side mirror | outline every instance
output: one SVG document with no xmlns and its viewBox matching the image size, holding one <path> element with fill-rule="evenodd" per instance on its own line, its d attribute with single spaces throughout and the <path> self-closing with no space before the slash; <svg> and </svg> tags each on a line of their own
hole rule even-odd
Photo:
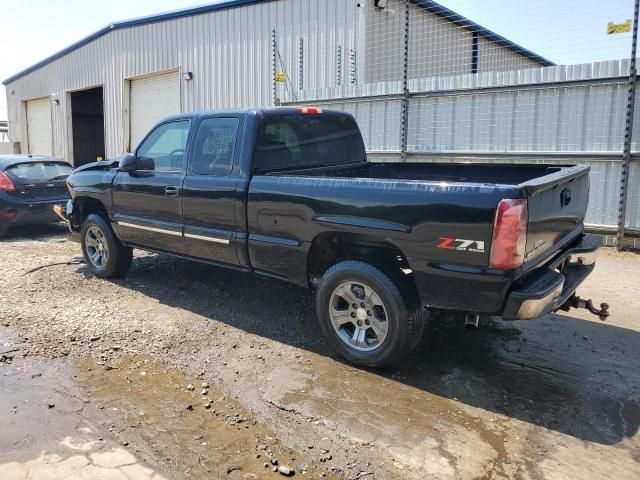
<svg viewBox="0 0 640 480">
<path fill-rule="evenodd" d="M 136 171 L 139 167 L 138 160 L 134 155 L 128 153 L 123 155 L 119 161 L 118 172 L 132 172 Z"/>
</svg>

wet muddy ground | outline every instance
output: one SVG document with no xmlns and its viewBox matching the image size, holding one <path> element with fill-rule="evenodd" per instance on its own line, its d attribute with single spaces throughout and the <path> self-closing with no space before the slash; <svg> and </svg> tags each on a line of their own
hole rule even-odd
<svg viewBox="0 0 640 480">
<path fill-rule="evenodd" d="M 465 330 L 461 324 L 444 319 L 428 328 L 420 348 L 399 368 L 384 372 L 367 371 L 344 364 L 329 350 L 316 326 L 311 295 L 290 285 L 249 275 L 138 252 L 128 278 L 116 281 L 94 279 L 82 265 L 65 263 L 80 254 L 77 244 L 66 241 L 63 229 L 25 229 L 0 243 L 3 274 L 0 278 L 0 352 L 11 349 L 11 363 L 0 362 L 0 423 L 18 419 L 26 391 L 40 392 L 37 415 L 62 416 L 58 437 L 30 422 L 0 430 L 0 470 L 10 462 L 25 462 L 70 436 L 85 435 L 128 452 L 137 464 L 167 478 L 279 478 L 268 458 L 272 455 L 302 478 L 500 478 L 531 479 L 640 478 L 640 296 L 640 255 L 604 250 L 595 272 L 580 291 L 582 296 L 611 304 L 612 317 L 605 323 L 582 311 L 549 316 L 534 322 L 507 323 L 486 321 L 478 331 Z M 24 362 L 42 366 L 42 376 L 34 378 L 21 371 Z M 54 408 L 45 408 L 48 396 L 57 396 Z M 25 384 L 21 394 L 15 387 L 18 377 Z M 32 268 L 58 263 L 27 274 Z M 209 384 L 203 396 L 202 383 Z"/>
</svg>

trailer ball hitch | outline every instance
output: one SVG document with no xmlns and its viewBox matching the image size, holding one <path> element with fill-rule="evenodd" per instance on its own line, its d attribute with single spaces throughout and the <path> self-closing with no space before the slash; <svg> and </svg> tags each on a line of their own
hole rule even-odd
<svg viewBox="0 0 640 480">
<path fill-rule="evenodd" d="M 572 295 L 560 308 L 565 311 L 568 311 L 572 308 L 580 308 L 589 310 L 593 314 L 599 317 L 603 322 L 608 318 L 610 314 L 609 309 L 609 305 L 606 303 L 600 303 L 600 309 L 595 307 L 591 299 L 587 300 L 582 299 L 576 295 Z"/>
</svg>

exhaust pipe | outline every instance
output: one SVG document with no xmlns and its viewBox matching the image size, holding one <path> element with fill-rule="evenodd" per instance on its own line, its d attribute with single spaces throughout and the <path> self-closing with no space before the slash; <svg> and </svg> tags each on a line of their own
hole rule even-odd
<svg viewBox="0 0 640 480">
<path fill-rule="evenodd" d="M 467 314 L 465 318 L 465 327 L 468 329 L 474 329 L 474 330 L 478 329 L 479 325 L 479 315 L 477 314 Z"/>
</svg>

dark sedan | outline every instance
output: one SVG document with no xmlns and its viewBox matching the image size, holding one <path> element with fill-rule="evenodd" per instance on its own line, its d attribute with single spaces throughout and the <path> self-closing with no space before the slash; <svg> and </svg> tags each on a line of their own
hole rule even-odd
<svg viewBox="0 0 640 480">
<path fill-rule="evenodd" d="M 69 197 L 66 180 L 72 171 L 71 165 L 66 162 L 49 157 L 21 155 L 0 155 L 0 238 L 4 235 L 10 227 L 18 225 L 53 223 L 61 220 L 52 209 L 55 204 L 64 203 Z"/>
</svg>

